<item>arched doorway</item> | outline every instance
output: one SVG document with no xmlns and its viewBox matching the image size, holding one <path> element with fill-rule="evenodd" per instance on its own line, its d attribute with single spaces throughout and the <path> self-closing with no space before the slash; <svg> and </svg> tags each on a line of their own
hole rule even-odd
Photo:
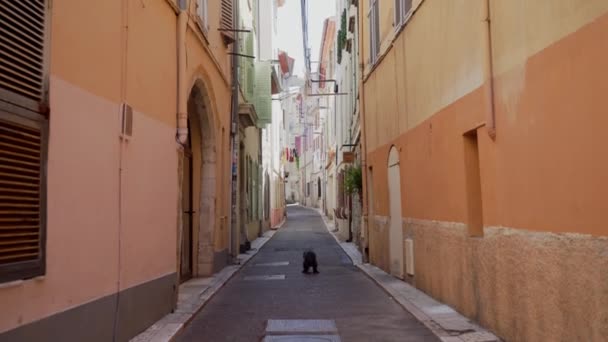
<svg viewBox="0 0 608 342">
<path fill-rule="evenodd" d="M 187 103 L 188 119 L 188 140 L 184 149 L 184 154 L 182 167 L 181 202 L 182 213 L 180 265 L 180 280 L 184 281 L 193 276 L 205 276 L 213 273 L 215 259 L 214 236 L 216 225 L 215 205 L 216 201 L 216 145 L 215 132 L 207 93 L 202 81 L 197 81 L 191 90 Z"/>
<path fill-rule="evenodd" d="M 403 236 L 402 225 L 401 206 L 400 175 L 399 154 L 394 145 L 389 152 L 388 169 L 389 209 L 390 207 L 389 240 L 390 271 L 393 276 L 403 278 L 404 261 L 403 254 Z"/>
</svg>

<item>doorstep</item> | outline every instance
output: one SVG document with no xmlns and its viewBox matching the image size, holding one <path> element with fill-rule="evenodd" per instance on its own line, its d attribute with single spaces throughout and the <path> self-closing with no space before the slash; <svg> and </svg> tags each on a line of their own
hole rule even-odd
<svg viewBox="0 0 608 342">
<path fill-rule="evenodd" d="M 129 341 L 134 342 L 164 342 L 171 341 L 194 317 L 215 294 L 231 279 L 234 274 L 244 266 L 274 234 L 276 232 L 272 230 L 266 232 L 263 236 L 255 240 L 251 244 L 251 249 L 243 254 L 239 254 L 237 259 L 238 264 L 227 266 L 219 272 L 210 277 L 192 279 L 180 285 L 179 289 L 177 306 L 173 313 L 168 314 L 151 326 L 146 330 Z"/>
<path fill-rule="evenodd" d="M 341 241 L 332 230 L 328 218 L 319 211 L 327 229 L 356 266 L 390 295 L 398 303 L 426 326 L 443 342 L 496 342 L 501 341 L 498 337 L 476 324 L 447 305 L 439 302 L 418 289 L 403 281 L 388 274 L 376 266 L 362 262 L 362 256 L 355 244 Z"/>
</svg>

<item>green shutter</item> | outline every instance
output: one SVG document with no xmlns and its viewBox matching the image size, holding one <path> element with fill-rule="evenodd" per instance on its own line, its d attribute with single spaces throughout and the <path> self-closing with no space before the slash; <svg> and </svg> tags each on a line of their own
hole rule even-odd
<svg viewBox="0 0 608 342">
<path fill-rule="evenodd" d="M 259 61 L 255 63 L 255 77 L 254 100 L 255 109 L 258 116 L 258 121 L 257 126 L 262 127 L 267 124 L 271 123 L 271 65 L 269 61 Z"/>
</svg>

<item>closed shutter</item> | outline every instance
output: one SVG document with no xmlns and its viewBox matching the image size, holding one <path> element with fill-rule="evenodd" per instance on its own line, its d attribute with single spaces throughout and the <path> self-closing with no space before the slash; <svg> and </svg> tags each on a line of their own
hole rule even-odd
<svg viewBox="0 0 608 342">
<path fill-rule="evenodd" d="M 45 122 L 27 119 L 10 113 L 0 111 L 0 282 L 9 280 L 29 278 L 44 273 L 44 257 L 43 253 L 44 243 L 43 235 L 44 219 L 44 160 Z"/>
<path fill-rule="evenodd" d="M 221 33 L 225 43 L 228 44 L 234 42 L 233 21 L 233 0 L 222 0 L 221 3 L 220 28 Z"/>
<path fill-rule="evenodd" d="M 45 17 L 46 13 L 44 0 L 9 1 L 3 0 L 0 3 L 0 99 L 38 112 L 46 110 L 42 104 L 46 103 L 45 74 Z"/>
<path fill-rule="evenodd" d="M 48 60 L 47 38 L 48 24 L 46 20 L 48 12 L 45 0 L 26 0 L 18 1 L 0 0 L 0 282 L 25 279 L 45 274 L 45 176 L 46 146 L 48 127 L 48 82 L 47 78 Z"/>
</svg>

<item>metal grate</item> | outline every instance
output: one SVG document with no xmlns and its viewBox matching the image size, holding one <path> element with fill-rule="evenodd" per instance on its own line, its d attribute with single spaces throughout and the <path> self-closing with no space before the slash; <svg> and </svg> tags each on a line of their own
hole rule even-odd
<svg viewBox="0 0 608 342">
<path fill-rule="evenodd" d="M 0 89 L 21 96 L 39 103 L 44 101 L 44 71 L 45 65 L 44 61 L 45 41 L 45 0 L 22 0 L 18 1 L 0 0 Z"/>
<path fill-rule="evenodd" d="M 41 175 L 42 145 L 41 130 L 36 127 L 32 127 L 0 118 L 0 266 L 27 261 L 39 260 L 41 256 Z"/>
</svg>

